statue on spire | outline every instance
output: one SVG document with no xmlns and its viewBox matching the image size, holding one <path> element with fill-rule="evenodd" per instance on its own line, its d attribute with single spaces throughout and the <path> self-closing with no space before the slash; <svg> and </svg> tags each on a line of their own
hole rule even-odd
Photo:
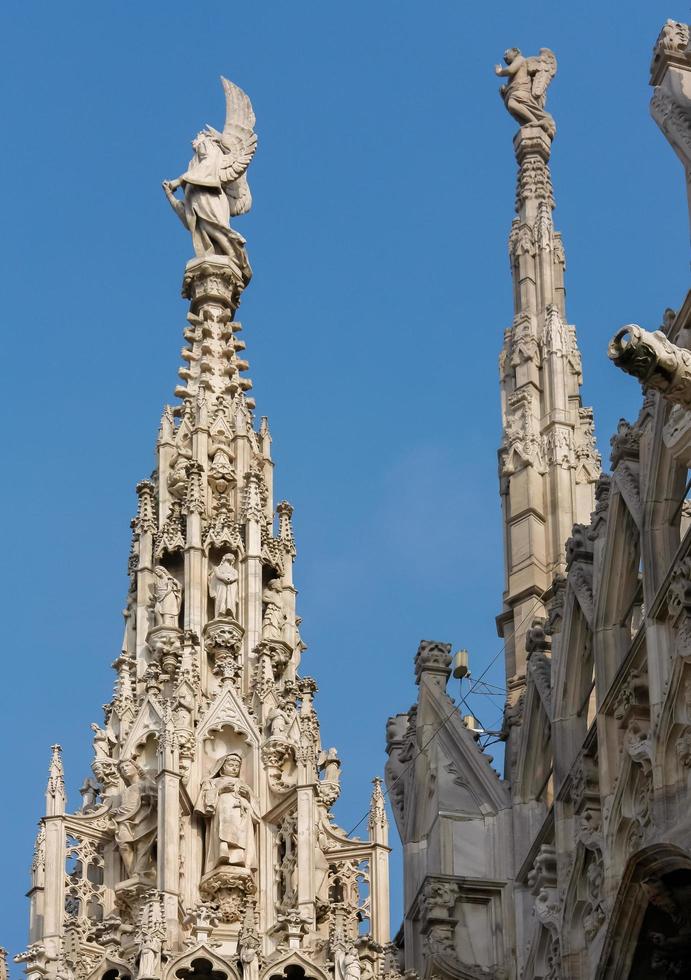
<svg viewBox="0 0 691 980">
<path fill-rule="evenodd" d="M 553 117 L 545 111 L 546 95 L 547 89 L 557 71 L 557 61 L 553 52 L 547 48 L 541 48 L 538 56 L 524 57 L 518 48 L 509 48 L 503 55 L 507 68 L 495 65 L 495 75 L 509 79 L 506 85 L 501 86 L 499 91 L 508 111 L 522 126 L 530 125 L 542 128 L 551 140 L 555 135 L 556 127 Z"/>
<path fill-rule="evenodd" d="M 196 257 L 225 256 L 230 260 L 239 279 L 246 285 L 252 274 L 245 250 L 245 239 L 229 226 L 230 218 L 248 212 L 252 202 L 246 171 L 256 151 L 257 137 L 254 131 L 255 117 L 249 97 L 237 86 L 225 78 L 221 78 L 226 100 L 226 118 L 223 133 L 208 125 L 192 141 L 194 155 L 185 172 L 177 179 L 163 181 L 163 188 L 172 207 L 192 237 Z M 181 200 L 174 195 L 181 188 L 185 197 Z"/>
</svg>

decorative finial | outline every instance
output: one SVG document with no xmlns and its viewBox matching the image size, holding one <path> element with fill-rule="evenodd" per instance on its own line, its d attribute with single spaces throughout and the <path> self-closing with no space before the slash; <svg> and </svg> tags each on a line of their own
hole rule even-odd
<svg viewBox="0 0 691 980">
<path fill-rule="evenodd" d="M 384 793 L 382 789 L 382 782 L 380 776 L 375 776 L 371 784 L 375 787 L 372 791 L 372 797 L 370 801 L 369 820 L 369 825 L 370 833 L 378 827 L 387 827 L 388 823 L 386 816 L 386 808 L 384 804 Z"/>
<path fill-rule="evenodd" d="M 163 182 L 163 188 L 170 203 L 183 224 L 191 233 L 195 255 L 199 258 L 211 256 L 225 256 L 233 267 L 234 272 L 244 288 L 252 277 L 244 246 L 244 239 L 229 226 L 230 218 L 248 212 L 253 202 L 245 174 L 257 148 L 257 137 L 254 131 L 255 117 L 249 97 L 237 86 L 225 78 L 221 78 L 226 100 L 226 118 L 223 133 L 207 125 L 192 141 L 194 155 L 186 171 L 175 180 Z M 181 188 L 185 197 L 181 201 L 174 194 Z"/>
<path fill-rule="evenodd" d="M 557 61 L 553 52 L 547 48 L 541 48 L 538 56 L 524 57 L 518 48 L 514 47 L 509 49 L 503 54 L 507 68 L 495 65 L 495 74 L 500 77 L 506 77 L 510 80 L 499 91 L 509 113 L 523 126 L 535 126 L 544 130 L 551 141 L 556 133 L 556 127 L 553 117 L 545 111 L 546 95 L 547 89 L 557 70 Z"/>
<path fill-rule="evenodd" d="M 46 793 L 47 815 L 52 816 L 64 813 L 65 803 L 64 770 L 61 755 L 61 747 L 58 743 L 51 746 L 52 755 L 49 770 L 49 775 Z"/>
</svg>

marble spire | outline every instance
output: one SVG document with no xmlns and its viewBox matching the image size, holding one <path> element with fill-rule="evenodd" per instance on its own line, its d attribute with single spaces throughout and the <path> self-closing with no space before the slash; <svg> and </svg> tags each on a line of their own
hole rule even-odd
<svg viewBox="0 0 691 980">
<path fill-rule="evenodd" d="M 194 158 L 180 178 L 163 184 L 167 197 L 191 235 L 195 256 L 185 267 L 182 290 L 189 306 L 176 403 L 164 409 L 158 434 L 156 466 L 152 477 L 137 484 L 138 508 L 132 526 L 124 638 L 116 660 L 114 692 L 101 724 L 93 723 L 93 774 L 77 813 L 66 809 L 61 749 L 53 746 L 46 800 L 32 871 L 30 946 L 19 958 L 30 978 L 176 980 L 201 976 L 245 980 L 295 975 L 297 969 L 324 980 L 380 978 L 388 961 L 389 912 L 387 824 L 380 784 L 376 781 L 367 839 L 353 839 L 335 825 L 331 809 L 340 794 L 340 764 L 335 748 L 322 746 L 314 699 L 317 683 L 300 672 L 303 650 L 292 570 L 296 552 L 290 503 L 274 503 L 269 421 L 256 422 L 236 312 L 250 275 L 244 240 L 228 223 L 252 203 L 245 173 L 256 147 L 252 106 L 240 88 L 225 80 L 226 122 L 222 133 L 208 126 L 194 141 Z"/>
<path fill-rule="evenodd" d="M 521 124 L 512 141 L 518 167 L 515 211 L 508 242 L 513 291 L 513 322 L 505 332 L 500 362 L 503 437 L 498 459 L 504 523 L 505 578 L 503 611 L 498 618 L 499 633 L 506 639 L 506 673 L 511 698 L 517 699 L 525 683 L 526 659 L 525 640 L 534 618 L 545 615 L 545 600 L 555 575 L 565 570 L 564 544 L 576 523 L 587 523 L 594 504 L 594 488 L 600 472 L 600 459 L 595 446 L 592 410 L 581 405 L 581 359 L 574 327 L 567 322 L 564 279 L 565 254 L 561 236 L 552 222 L 555 204 L 549 163 L 556 126 L 545 108 L 547 86 L 556 73 L 556 57 L 546 48 L 537 57 L 523 57 L 515 47 L 505 53 L 506 68 L 496 67 L 496 74 L 509 78 L 501 93 L 507 109 Z"/>
</svg>

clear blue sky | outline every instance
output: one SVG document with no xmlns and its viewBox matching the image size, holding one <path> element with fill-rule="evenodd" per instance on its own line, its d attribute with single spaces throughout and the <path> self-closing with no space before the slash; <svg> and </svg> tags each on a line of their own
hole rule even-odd
<svg viewBox="0 0 691 980">
<path fill-rule="evenodd" d="M 602 454 L 619 417 L 637 413 L 639 388 L 606 361 L 606 343 L 619 325 L 632 320 L 654 330 L 666 306 L 680 304 L 688 284 L 687 219 L 681 167 L 648 115 L 650 49 L 665 17 L 688 17 L 687 3 L 499 1 L 484 4 L 372 0 L 230 3 L 34 2 L 7 2 L 1 24 L 5 149 L 2 155 L 4 323 L 4 600 L 0 765 L 7 796 L 0 810 L 0 942 L 16 954 L 26 943 L 28 873 L 52 741 L 62 742 L 72 807 L 91 758 L 89 725 L 112 692 L 111 662 L 118 653 L 135 482 L 149 473 L 161 407 L 172 398 L 186 312 L 178 289 L 191 244 L 160 191 L 161 178 L 178 176 L 189 157 L 189 140 L 204 123 L 222 123 L 221 72 L 247 89 L 256 109 L 260 148 L 250 172 L 255 208 L 235 224 L 246 237 L 255 275 L 241 310 L 259 414 L 271 416 L 277 495 L 293 502 L 299 553 L 296 574 L 308 650 L 302 669 L 318 678 L 323 740 L 340 748 L 344 763 L 344 795 L 336 811 L 349 829 L 366 808 L 372 776 L 383 772 L 385 718 L 414 701 L 412 659 L 423 636 L 469 648 L 476 673 L 501 649 L 494 627 L 503 585 L 496 464 L 499 426 L 497 354 L 512 311 L 506 244 L 514 197 L 513 124 L 500 103 L 493 68 L 507 46 L 554 48 L 560 65 L 549 99 L 559 127 L 552 160 L 558 223 L 566 244 L 569 320 L 576 324 L 584 356 L 584 403 L 594 405 Z M 394 929 L 400 916 L 400 874 L 394 857 Z M 500 707 L 476 705 L 486 725 L 498 719 Z"/>
</svg>

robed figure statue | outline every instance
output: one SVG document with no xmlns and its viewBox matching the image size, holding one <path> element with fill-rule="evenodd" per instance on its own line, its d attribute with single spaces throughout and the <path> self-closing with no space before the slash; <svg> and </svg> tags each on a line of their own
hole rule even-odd
<svg viewBox="0 0 691 980">
<path fill-rule="evenodd" d="M 229 226 L 230 217 L 248 212 L 251 206 L 251 196 L 245 173 L 257 147 L 257 137 L 253 130 L 255 118 L 249 97 L 237 86 L 222 77 L 226 101 L 226 122 L 222 133 L 208 126 L 192 140 L 194 155 L 185 172 L 177 179 L 163 182 L 163 187 L 170 203 L 185 227 L 191 232 L 195 256 L 223 255 L 227 257 L 242 288 L 249 282 L 252 272 L 246 255 L 244 238 Z M 174 192 L 182 188 L 184 200 L 177 199 Z"/>
<path fill-rule="evenodd" d="M 155 873 L 154 850 L 156 842 L 158 825 L 157 812 L 157 788 L 154 778 L 133 760 L 121 760 L 118 764 L 118 771 L 124 783 L 124 789 L 113 815 L 116 827 L 115 838 L 128 877 L 141 876 L 148 876 Z"/>
<path fill-rule="evenodd" d="M 260 819 L 249 788 L 240 778 L 242 759 L 238 753 L 230 753 L 219 760 L 208 778 L 202 784 L 195 810 L 207 819 L 205 874 L 225 865 L 239 866 L 251 871 L 257 868 L 254 824 Z"/>
</svg>

